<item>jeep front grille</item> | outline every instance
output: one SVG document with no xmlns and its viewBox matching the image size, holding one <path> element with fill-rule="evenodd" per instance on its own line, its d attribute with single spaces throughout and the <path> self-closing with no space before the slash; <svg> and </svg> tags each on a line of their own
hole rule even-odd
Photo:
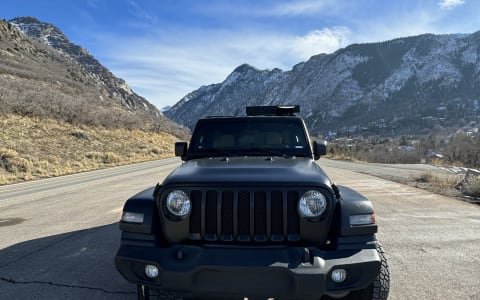
<svg viewBox="0 0 480 300">
<path fill-rule="evenodd" d="M 216 189 L 214 190 L 192 190 L 190 194 L 192 202 L 192 209 L 189 226 L 189 239 L 193 241 L 224 242 L 269 242 L 300 241 L 299 224 L 299 218 L 297 212 L 297 204 L 299 197 L 298 191 L 286 190 L 273 190 L 267 191 L 263 190 L 229 189 Z"/>
</svg>

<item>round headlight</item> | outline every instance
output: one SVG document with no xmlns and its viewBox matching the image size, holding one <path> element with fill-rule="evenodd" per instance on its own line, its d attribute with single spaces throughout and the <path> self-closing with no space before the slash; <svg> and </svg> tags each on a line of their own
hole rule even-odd
<svg viewBox="0 0 480 300">
<path fill-rule="evenodd" d="M 190 213 L 191 209 L 191 202 L 188 196 L 184 191 L 178 190 L 174 190 L 168 194 L 166 202 L 166 206 L 169 212 L 175 216 L 178 217 L 184 217 Z"/>
<path fill-rule="evenodd" d="M 310 190 L 303 194 L 298 204 L 298 210 L 301 217 L 306 218 L 316 218 L 322 215 L 326 208 L 326 199 L 324 195 L 320 191 L 316 190 Z"/>
</svg>

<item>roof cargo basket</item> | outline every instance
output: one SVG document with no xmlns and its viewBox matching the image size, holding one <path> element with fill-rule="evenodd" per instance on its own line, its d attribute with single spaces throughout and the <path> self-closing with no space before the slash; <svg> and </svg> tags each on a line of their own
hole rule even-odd
<svg viewBox="0 0 480 300">
<path fill-rule="evenodd" d="M 294 116 L 295 113 L 299 113 L 300 111 L 300 106 L 298 105 L 288 105 L 286 106 L 247 106 L 246 109 L 246 115 L 249 116 Z"/>
</svg>

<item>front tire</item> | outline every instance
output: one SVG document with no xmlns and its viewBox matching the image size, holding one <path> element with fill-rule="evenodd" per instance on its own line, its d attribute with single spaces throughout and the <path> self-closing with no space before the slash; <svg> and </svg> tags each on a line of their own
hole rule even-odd
<svg viewBox="0 0 480 300">
<path fill-rule="evenodd" d="M 386 300 L 389 294 L 390 280 L 390 272 L 387 260 L 385 253 L 381 244 L 377 242 L 376 248 L 378 252 L 381 259 L 381 266 L 379 275 L 375 279 L 369 286 L 364 289 L 351 292 L 345 299 L 375 300 Z"/>
</svg>

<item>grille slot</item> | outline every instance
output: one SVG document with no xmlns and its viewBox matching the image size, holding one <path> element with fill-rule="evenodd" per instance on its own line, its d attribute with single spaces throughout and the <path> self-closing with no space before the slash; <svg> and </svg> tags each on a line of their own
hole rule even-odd
<svg viewBox="0 0 480 300">
<path fill-rule="evenodd" d="M 191 190 L 192 210 L 190 217 L 189 239 L 193 241 L 203 240 L 209 242 L 267 242 L 300 241 L 299 218 L 297 212 L 297 204 L 299 196 L 298 191 L 278 190 L 236 190 L 232 189 L 226 190 Z"/>
</svg>

